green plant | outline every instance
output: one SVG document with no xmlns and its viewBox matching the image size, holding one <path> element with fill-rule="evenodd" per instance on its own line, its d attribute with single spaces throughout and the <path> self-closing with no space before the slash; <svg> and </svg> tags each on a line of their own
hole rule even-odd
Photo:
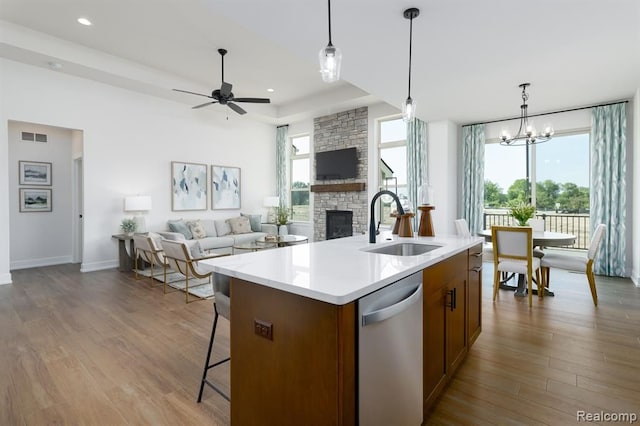
<svg viewBox="0 0 640 426">
<path fill-rule="evenodd" d="M 276 223 L 279 225 L 286 225 L 289 217 L 290 211 L 287 207 L 281 206 L 280 206 L 276 208 Z"/>
<path fill-rule="evenodd" d="M 514 218 L 519 226 L 526 226 L 529 219 L 533 218 L 536 210 L 535 206 L 528 203 L 519 202 L 509 204 L 510 212 L 509 210 L 510 215 Z"/>
<path fill-rule="evenodd" d="M 137 225 L 134 218 L 127 218 L 123 219 L 120 226 L 123 232 L 128 233 L 132 233 L 136 231 L 136 229 Z"/>
</svg>

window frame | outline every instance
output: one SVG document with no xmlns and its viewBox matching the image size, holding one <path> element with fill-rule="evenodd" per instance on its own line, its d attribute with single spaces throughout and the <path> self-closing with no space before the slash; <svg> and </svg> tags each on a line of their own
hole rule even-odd
<svg viewBox="0 0 640 426">
<path fill-rule="evenodd" d="M 395 185 L 393 188 L 389 187 L 390 188 L 385 187 L 385 183 L 382 178 L 379 166 L 382 159 L 382 152 L 384 149 L 391 148 L 404 147 L 406 153 L 407 142 L 406 133 L 405 134 L 405 139 L 382 142 L 382 126 L 384 122 L 402 120 L 402 115 L 393 115 L 386 117 L 380 118 L 376 120 L 376 146 L 378 162 L 378 172 L 376 177 L 377 185 L 380 190 L 384 189 L 388 189 L 397 193 L 401 193 L 404 188 L 404 193 L 408 193 L 408 183 L 400 184 Z M 383 204 L 380 202 L 378 207 L 379 219 L 382 225 L 387 226 L 391 226 L 393 222 L 392 218 L 383 216 Z M 405 166 L 405 175 L 406 173 L 406 163 Z"/>
<path fill-rule="evenodd" d="M 308 133 L 301 133 L 299 134 L 289 136 L 289 148 L 290 152 L 288 177 L 289 181 L 289 191 L 288 195 L 289 201 L 289 205 L 292 209 L 291 222 L 308 223 L 313 222 L 313 216 L 312 199 L 310 191 L 312 170 L 311 169 L 311 153 L 312 149 L 311 142 L 311 135 Z M 295 160 L 307 160 L 309 173 L 308 179 L 309 187 L 306 189 L 293 189 L 293 165 Z M 293 192 L 305 192 L 309 193 L 309 219 L 305 220 L 293 217 Z M 293 147 L 294 147 L 294 140 L 305 137 L 309 138 L 309 151 L 304 154 L 295 154 Z"/>
</svg>

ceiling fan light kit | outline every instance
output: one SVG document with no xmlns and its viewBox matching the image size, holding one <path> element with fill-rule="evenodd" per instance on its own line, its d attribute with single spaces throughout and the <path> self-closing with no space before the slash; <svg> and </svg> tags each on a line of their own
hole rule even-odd
<svg viewBox="0 0 640 426">
<path fill-rule="evenodd" d="M 529 123 L 528 116 L 528 107 L 527 103 L 529 96 L 526 92 L 527 87 L 529 87 L 531 83 L 523 83 L 518 86 L 523 90 L 521 96 L 523 102 L 521 106 L 520 121 L 520 125 L 518 131 L 515 136 L 512 137 L 506 130 L 503 130 L 499 140 L 501 140 L 500 144 L 506 146 L 519 146 L 535 144 L 545 142 L 551 139 L 554 133 L 552 126 L 548 124 L 540 134 L 537 133 L 533 124 Z"/>
<path fill-rule="evenodd" d="M 408 90 L 408 94 L 407 99 L 403 102 L 402 107 L 402 114 L 404 122 L 411 122 L 415 117 L 416 104 L 411 97 L 411 74 L 412 52 L 412 25 L 413 19 L 419 16 L 420 11 L 416 8 L 408 8 L 403 13 L 404 18 L 411 20 L 410 21 L 409 54 L 409 59 Z"/>
<path fill-rule="evenodd" d="M 339 80 L 340 76 L 340 70 L 342 59 L 342 54 L 341 50 L 332 44 L 331 31 L 331 2 L 328 0 L 328 27 L 329 41 L 327 46 L 319 51 L 320 70 L 323 81 L 329 83 Z"/>
<path fill-rule="evenodd" d="M 246 111 L 234 102 L 257 103 L 270 103 L 270 99 L 266 98 L 236 98 L 231 90 L 232 90 L 232 84 L 225 82 L 224 75 L 224 57 L 227 53 L 227 49 L 218 49 L 218 52 L 221 56 L 221 66 L 222 70 L 221 74 L 222 80 L 220 89 L 216 89 L 212 91 L 211 95 L 207 95 L 189 91 L 178 89 L 173 89 L 174 91 L 201 96 L 213 99 L 213 101 L 209 101 L 199 105 L 192 107 L 192 109 L 198 109 L 210 105 L 218 103 L 227 106 L 238 114 L 246 114 Z"/>
</svg>

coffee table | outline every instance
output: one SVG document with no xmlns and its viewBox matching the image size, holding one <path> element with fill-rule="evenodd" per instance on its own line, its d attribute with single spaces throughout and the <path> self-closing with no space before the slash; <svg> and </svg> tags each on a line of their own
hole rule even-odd
<svg viewBox="0 0 640 426">
<path fill-rule="evenodd" d="M 278 247 L 282 247 L 286 246 L 299 244 L 304 242 L 304 243 L 308 242 L 308 237 L 299 235 L 279 235 L 273 240 L 267 240 L 265 236 L 261 237 L 256 240 L 256 243 L 261 244 L 277 244 Z"/>
<path fill-rule="evenodd" d="M 245 250 L 253 252 L 270 248 L 274 248 L 277 247 L 276 242 L 262 242 L 253 241 L 249 242 L 234 244 L 232 248 L 235 255 L 235 250 Z"/>
</svg>

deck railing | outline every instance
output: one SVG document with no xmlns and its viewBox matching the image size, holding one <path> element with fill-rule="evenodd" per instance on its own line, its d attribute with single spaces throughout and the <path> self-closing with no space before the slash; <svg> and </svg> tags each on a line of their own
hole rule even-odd
<svg viewBox="0 0 640 426">
<path fill-rule="evenodd" d="M 566 233 L 576 235 L 576 240 L 573 246 L 566 246 L 569 248 L 587 250 L 590 242 L 590 219 L 589 215 L 585 215 L 575 214 L 576 215 L 549 213 L 536 214 L 536 218 L 545 220 L 545 231 Z M 513 226 L 516 224 L 513 218 L 505 211 L 504 213 L 500 212 L 485 212 L 483 220 L 483 229 L 489 229 L 492 225 L 505 226 Z"/>
</svg>

